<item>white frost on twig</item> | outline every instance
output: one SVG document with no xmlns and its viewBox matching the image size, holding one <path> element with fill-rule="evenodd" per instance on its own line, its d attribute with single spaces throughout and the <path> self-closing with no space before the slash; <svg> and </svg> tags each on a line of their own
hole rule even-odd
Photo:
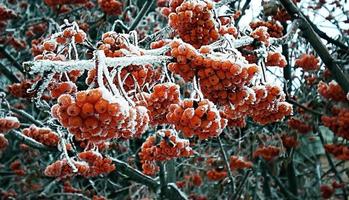
<svg viewBox="0 0 349 200">
<path fill-rule="evenodd" d="M 35 61 L 25 62 L 24 61 L 23 65 L 25 69 L 30 69 L 30 74 L 39 74 L 43 75 L 46 72 L 54 72 L 59 73 L 68 72 L 74 70 L 89 70 L 95 67 L 95 60 L 76 60 L 62 61 L 40 60 Z M 131 56 L 127 57 L 105 58 L 105 62 L 108 67 L 125 67 L 131 65 L 137 65 L 154 64 L 159 63 L 166 62 L 170 61 L 172 57 L 168 56 L 162 56 L 145 55 L 141 56 Z"/>
</svg>

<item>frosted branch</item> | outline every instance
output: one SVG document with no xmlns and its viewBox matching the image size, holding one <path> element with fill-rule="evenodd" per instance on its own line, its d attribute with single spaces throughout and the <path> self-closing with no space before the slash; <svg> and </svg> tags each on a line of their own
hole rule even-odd
<svg viewBox="0 0 349 200">
<path fill-rule="evenodd" d="M 68 72 L 74 70 L 89 70 L 95 67 L 95 60 L 77 60 L 61 61 L 41 60 L 36 61 L 24 62 L 23 65 L 24 68 L 30 70 L 30 74 L 38 74 L 42 75 L 46 72 L 54 72 L 59 73 Z M 107 58 L 105 60 L 106 65 L 109 67 L 114 67 L 118 66 L 121 67 L 125 67 L 131 65 L 138 65 L 153 64 L 171 61 L 172 57 L 168 56 L 159 56 L 145 55 L 143 56 L 131 56 L 127 57 Z"/>
</svg>

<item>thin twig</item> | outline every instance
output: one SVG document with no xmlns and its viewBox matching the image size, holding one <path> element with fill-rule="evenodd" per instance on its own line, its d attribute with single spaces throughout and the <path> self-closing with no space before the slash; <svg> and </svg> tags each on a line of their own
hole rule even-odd
<svg viewBox="0 0 349 200">
<path fill-rule="evenodd" d="M 227 169 L 228 174 L 231 184 L 232 194 L 236 193 L 235 192 L 235 187 L 234 178 L 231 171 L 229 162 L 225 151 L 220 137 L 219 135 L 218 140 L 221 152 L 223 156 L 224 161 Z"/>
</svg>

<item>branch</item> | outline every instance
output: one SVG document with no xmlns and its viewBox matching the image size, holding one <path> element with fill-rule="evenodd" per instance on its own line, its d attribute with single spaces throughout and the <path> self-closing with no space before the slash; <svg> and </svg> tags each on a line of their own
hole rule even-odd
<svg viewBox="0 0 349 200">
<path fill-rule="evenodd" d="M 34 148 L 41 150 L 54 151 L 58 149 L 52 148 L 51 148 L 41 143 L 40 143 L 33 139 L 29 137 L 24 135 L 20 132 L 15 130 L 10 131 L 10 132 L 16 139 L 25 144 L 26 144 L 31 147 Z"/>
<path fill-rule="evenodd" d="M 22 110 L 17 109 L 12 107 L 9 107 L 10 111 L 19 115 L 23 118 L 33 123 L 38 126 L 43 126 L 43 123 L 35 119 L 33 116 Z M 4 106 L 8 106 L 4 103 L 3 104 Z"/>
<path fill-rule="evenodd" d="M 228 174 L 231 184 L 232 190 L 232 194 L 235 194 L 235 187 L 234 178 L 231 171 L 230 166 L 226 153 L 222 144 L 222 142 L 220 136 L 218 136 L 218 139 L 221 152 L 223 156 L 224 161 L 227 169 Z"/>
<path fill-rule="evenodd" d="M 156 1 L 152 0 L 147 0 L 145 4 L 143 6 L 141 10 L 138 14 L 135 19 L 131 25 L 128 30 L 128 32 L 134 30 L 137 26 L 146 13 L 149 11 L 152 6 L 152 4 Z"/>
<path fill-rule="evenodd" d="M 241 10 L 240 9 L 241 13 L 241 14 L 235 22 L 235 25 L 236 27 L 241 19 L 245 14 L 246 9 L 248 8 L 250 3 L 251 3 L 251 0 L 246 0 Z"/>
<path fill-rule="evenodd" d="M 122 161 L 115 158 L 109 157 L 113 162 L 116 166 L 117 173 L 118 172 L 122 172 L 120 173 L 127 175 L 130 179 L 134 181 L 148 186 L 154 190 L 155 192 L 157 189 L 160 185 L 157 181 L 150 177 L 144 174 L 138 170 L 133 168 L 128 164 Z"/>
<path fill-rule="evenodd" d="M 304 32 L 303 37 L 309 42 L 320 57 L 326 66 L 331 72 L 333 75 L 335 79 L 339 84 L 341 86 L 345 93 L 349 93 L 349 80 L 348 78 L 342 71 L 331 56 L 319 37 L 315 32 L 312 27 L 309 23 L 304 15 L 291 0 L 280 0 L 280 1 L 283 6 L 291 16 L 294 19 L 300 19 L 300 24 L 299 28 Z"/>
<path fill-rule="evenodd" d="M 18 83 L 20 82 L 18 78 L 6 67 L 2 64 L 0 62 L 0 70 L 10 81 L 14 83 Z"/>
<path fill-rule="evenodd" d="M 268 167 L 265 161 L 262 161 L 263 165 L 263 167 L 268 173 L 279 187 L 281 192 L 285 195 L 286 199 L 293 199 L 297 200 L 299 198 L 297 197 L 292 193 L 286 189 L 286 188 L 278 177 L 274 176 L 271 172 L 269 166 Z"/>
<path fill-rule="evenodd" d="M 12 56 L 7 52 L 3 46 L 0 46 L 0 54 L 1 54 L 7 58 L 12 64 L 13 62 L 14 67 L 21 72 L 24 73 L 24 71 L 22 67 L 13 56 Z"/>
<path fill-rule="evenodd" d="M 287 102 L 292 104 L 305 110 L 306 111 L 318 116 L 322 116 L 323 114 L 309 108 L 303 105 L 292 99 L 288 98 L 287 97 L 286 102 Z"/>
<path fill-rule="evenodd" d="M 78 69 L 81 70 L 87 70 L 91 69 L 95 67 L 95 60 L 79 60 L 61 61 L 39 60 L 37 61 L 31 61 L 23 63 L 24 68 L 29 69 L 31 74 L 37 74 L 35 73 L 43 74 L 46 72 L 55 72 L 60 73 L 67 72 Z M 152 64 L 170 61 L 172 57 L 166 56 L 158 56 L 147 55 L 143 56 L 132 56 L 128 57 L 106 58 L 105 62 L 107 66 L 114 67 L 118 66 L 123 67 L 131 65 L 137 65 Z"/>
<path fill-rule="evenodd" d="M 315 32 L 322 38 L 329 42 L 330 43 L 331 43 L 339 47 L 343 50 L 349 52 L 349 47 L 347 46 L 343 43 L 339 41 L 332 38 L 326 34 L 326 33 L 322 31 L 313 23 L 311 21 L 306 15 L 305 17 L 308 22 L 312 27 Z"/>
<path fill-rule="evenodd" d="M 240 198 L 240 194 L 242 191 L 244 184 L 245 186 L 246 181 L 249 176 L 249 175 L 252 170 L 247 170 L 249 171 L 245 172 L 243 179 L 237 189 L 236 193 L 233 195 L 232 200 L 236 200 Z"/>
</svg>

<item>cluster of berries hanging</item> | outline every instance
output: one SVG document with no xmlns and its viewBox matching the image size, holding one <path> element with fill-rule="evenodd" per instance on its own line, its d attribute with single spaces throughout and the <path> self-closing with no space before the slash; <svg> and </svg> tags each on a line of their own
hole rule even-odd
<svg viewBox="0 0 349 200">
<path fill-rule="evenodd" d="M 230 159 L 230 167 L 232 171 L 237 170 L 249 168 L 252 168 L 253 164 L 251 161 L 247 161 L 240 157 L 236 156 L 231 156 Z"/>
<path fill-rule="evenodd" d="M 4 118 L 0 118 L 0 133 L 6 133 L 10 131 L 10 130 L 17 129 L 20 127 L 20 124 L 19 120 L 15 117 L 6 117 Z"/>
<path fill-rule="evenodd" d="M 89 140 L 90 142 L 97 143 L 107 140 L 120 137 L 118 131 L 120 127 L 127 128 L 128 126 L 123 124 L 133 123 L 135 122 L 126 121 L 132 111 L 126 101 L 120 97 L 115 97 L 108 91 L 104 88 L 93 89 L 84 91 L 80 91 L 74 94 L 74 96 L 66 94 L 62 95 L 58 98 L 58 104 L 54 105 L 51 110 L 52 116 L 55 118 L 75 136 L 77 140 Z"/>
<path fill-rule="evenodd" d="M 58 134 L 52 131 L 51 129 L 47 128 L 40 128 L 34 125 L 32 125 L 28 128 L 26 128 L 22 130 L 23 135 L 25 135 L 47 146 L 52 146 L 56 147 L 57 146 L 59 141 L 60 141 Z"/>
<path fill-rule="evenodd" d="M 113 81 L 115 85 L 119 85 L 119 87 L 123 87 L 126 91 L 135 90 L 142 90 L 146 85 L 151 86 L 159 80 L 160 80 L 162 72 L 161 73 L 161 68 L 157 68 L 149 64 L 143 66 L 141 65 L 130 65 L 119 69 L 114 73 L 119 73 L 119 75 L 114 75 Z M 142 49 L 139 48 L 130 43 L 129 39 L 125 35 L 119 34 L 115 32 L 107 32 L 102 35 L 102 41 L 97 44 L 99 50 L 103 50 L 107 57 L 121 57 L 133 55 L 134 56 L 139 56 L 144 54 Z M 86 82 L 88 84 L 95 83 L 97 74 L 96 68 L 92 68 L 94 69 L 89 70 L 88 75 Z"/>
<path fill-rule="evenodd" d="M 215 158 L 210 158 L 206 161 L 207 163 L 208 169 L 206 173 L 207 179 L 210 181 L 220 181 L 226 178 L 228 174 L 226 169 L 225 168 L 222 160 Z"/>
<path fill-rule="evenodd" d="M 15 97 L 22 98 L 28 98 L 28 99 L 33 97 L 37 94 L 35 93 L 37 92 L 30 90 L 32 86 L 32 85 L 38 81 L 38 79 L 32 79 L 34 80 L 27 79 L 23 80 L 19 83 L 15 83 L 11 84 L 7 87 L 9 93 Z"/>
<path fill-rule="evenodd" d="M 162 124 L 166 124 L 167 122 L 166 115 L 168 112 L 169 107 L 171 104 L 175 104 L 179 103 L 180 99 L 180 94 L 179 85 L 172 83 L 161 83 L 163 84 L 158 84 L 153 87 L 153 92 L 149 94 L 147 93 L 143 93 L 144 99 L 144 101 L 148 110 L 150 118 L 150 121 L 152 125 Z"/>
<path fill-rule="evenodd" d="M 281 53 L 277 52 L 268 52 L 267 59 L 266 58 L 266 63 L 265 63 L 268 67 L 270 66 L 283 68 L 286 67 L 287 63 L 286 59 Z"/>
<path fill-rule="evenodd" d="M 296 66 L 301 68 L 305 71 L 314 71 L 319 69 L 320 67 L 319 63 L 319 59 L 314 56 L 315 55 L 309 54 L 302 54 L 300 58 L 296 59 L 295 64 Z"/>
<path fill-rule="evenodd" d="M 123 9 L 123 3 L 117 0 L 98 0 L 98 3 L 103 12 L 108 15 L 119 15 L 121 14 Z"/>
<path fill-rule="evenodd" d="M 174 124 L 176 129 L 182 131 L 185 137 L 189 137 L 196 136 L 202 140 L 210 138 L 219 136 L 227 124 L 227 120 L 221 117 L 219 112 L 216 106 L 210 101 L 206 99 L 201 100 L 185 99 L 176 104 L 171 104 L 168 111 L 167 118 L 169 124 Z"/>
<path fill-rule="evenodd" d="M 339 111 L 332 116 L 322 116 L 321 119 L 324 125 L 334 132 L 334 134 L 338 136 L 348 140 L 349 138 L 349 109 L 340 109 Z"/>
<path fill-rule="evenodd" d="M 142 145 L 141 150 L 139 153 L 140 159 L 142 164 L 142 168 L 144 173 L 150 175 L 154 175 L 159 169 L 155 161 L 165 161 L 181 157 L 188 157 L 193 154 L 193 152 L 189 145 L 189 141 L 184 139 L 179 138 L 177 134 L 174 130 L 168 129 L 163 129 L 165 130 L 160 130 L 156 132 L 156 134 L 149 136 L 146 140 Z"/>
<path fill-rule="evenodd" d="M 280 152 L 280 148 L 273 146 L 268 146 L 264 147 L 260 147 L 256 149 L 253 153 L 253 158 L 261 157 L 267 161 L 269 161 L 278 156 Z"/>
<path fill-rule="evenodd" d="M 48 91 L 49 90 L 52 97 L 52 98 L 56 99 L 57 98 L 63 94 L 71 94 L 77 92 L 77 88 L 75 84 L 76 83 L 74 83 L 70 81 L 65 81 L 67 82 L 58 82 L 60 83 L 51 82 L 48 87 Z"/>
<path fill-rule="evenodd" d="M 131 109 L 129 109 L 129 113 L 126 119 L 121 124 L 118 130 L 121 138 L 124 139 L 129 139 L 133 137 L 137 137 L 138 138 L 148 129 L 148 125 L 150 121 L 149 116 L 147 110 L 144 106 L 134 106 L 136 107 L 131 107 Z"/>
<path fill-rule="evenodd" d="M 260 124 L 264 125 L 269 123 L 278 121 L 291 114 L 292 114 L 292 107 L 290 103 L 285 102 L 285 95 L 280 87 L 275 85 L 262 85 L 260 86 L 254 86 L 251 90 L 251 88 L 244 87 L 241 91 L 235 93 L 232 103 L 235 107 L 229 106 L 225 106 L 224 112 L 223 116 L 229 120 L 228 123 L 244 126 L 245 124 L 244 120 L 246 116 L 250 116 L 254 121 Z"/>
<path fill-rule="evenodd" d="M 44 174 L 50 177 L 66 177 L 73 176 L 78 174 L 87 177 L 95 177 L 102 174 L 106 174 L 111 172 L 115 170 L 115 165 L 113 164 L 111 159 L 103 157 L 100 153 L 93 151 L 86 151 L 78 154 L 79 161 L 72 161 L 71 164 L 75 166 L 78 171 L 74 174 L 73 168 L 70 165 L 66 159 L 59 160 L 46 167 Z"/>
<path fill-rule="evenodd" d="M 16 12 L 8 8 L 4 5 L 2 5 L 4 4 L 0 5 L 0 22 L 6 21 L 12 19 L 13 19 L 18 16 L 16 15 L 18 14 L 14 13 Z"/>
<path fill-rule="evenodd" d="M 179 35 L 184 41 L 192 45 L 196 48 L 209 44 L 215 41 L 219 38 L 219 31 L 217 28 L 217 23 L 214 19 L 213 9 L 214 7 L 213 2 L 208 1 L 189 0 L 191 1 L 184 1 L 180 2 L 172 1 L 170 3 L 170 7 L 172 11 L 169 15 L 169 24 Z"/>
<path fill-rule="evenodd" d="M 187 186 L 188 187 L 197 187 L 201 186 L 203 182 L 202 178 L 199 173 L 195 173 L 197 174 L 190 175 L 186 175 L 184 176 L 184 180 L 180 181 L 177 181 L 176 184 L 178 188 L 183 188 Z"/>
<path fill-rule="evenodd" d="M 255 30 L 256 28 L 261 27 L 267 27 L 268 29 L 267 31 L 271 37 L 278 38 L 282 37 L 283 35 L 283 28 L 281 24 L 276 21 L 254 21 L 256 22 L 251 22 L 250 25 L 251 29 Z"/>
<path fill-rule="evenodd" d="M 186 81 L 191 81 L 197 73 L 200 82 L 200 86 L 203 93 L 209 99 L 215 103 L 218 103 L 224 105 L 229 103 L 229 92 L 249 83 L 252 79 L 259 71 L 258 66 L 241 62 L 233 62 L 223 54 L 216 54 L 210 53 L 211 51 L 209 46 L 204 46 L 198 51 L 190 45 L 179 40 L 175 40 L 171 42 L 171 55 L 177 60 L 168 65 L 169 70 L 179 75 Z"/>
<path fill-rule="evenodd" d="M 328 84 L 322 81 L 319 82 L 317 91 L 318 91 L 319 94 L 326 99 L 335 101 L 344 102 L 348 101 L 348 100 L 345 93 L 342 89 L 341 87 L 336 81 L 332 80 L 332 81 L 328 83 Z"/>
<path fill-rule="evenodd" d="M 3 151 L 8 147 L 9 143 L 7 139 L 3 133 L 0 133 L 0 152 Z"/>
<path fill-rule="evenodd" d="M 13 160 L 15 161 L 11 162 L 10 167 L 11 170 L 18 176 L 24 176 L 26 174 L 25 169 L 20 160 Z"/>
<path fill-rule="evenodd" d="M 285 134 L 281 136 L 281 138 L 283 146 L 287 148 L 288 149 L 295 148 L 297 147 L 299 143 L 296 137 Z"/>
<path fill-rule="evenodd" d="M 293 129 L 302 134 L 306 134 L 311 131 L 313 130 L 312 126 L 307 124 L 304 120 L 298 119 L 294 117 L 293 117 L 288 120 L 288 126 L 292 129 Z"/>
<path fill-rule="evenodd" d="M 326 144 L 324 147 L 327 152 L 334 155 L 336 159 L 341 160 L 349 160 L 349 147 L 345 145 L 335 144 Z"/>
</svg>

